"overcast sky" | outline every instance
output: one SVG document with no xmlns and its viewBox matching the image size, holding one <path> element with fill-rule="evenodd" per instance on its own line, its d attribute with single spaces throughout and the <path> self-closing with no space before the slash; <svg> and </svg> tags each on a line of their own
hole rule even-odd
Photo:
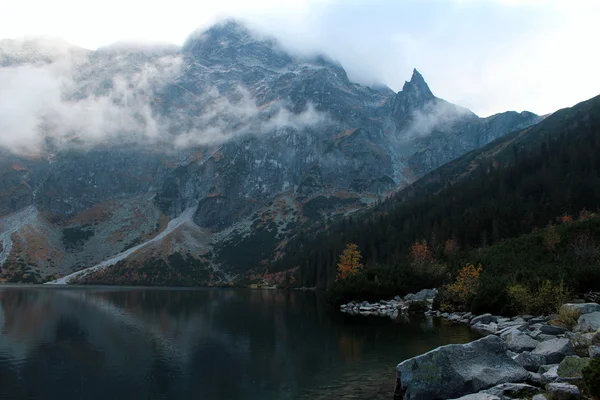
<svg viewBox="0 0 600 400">
<path fill-rule="evenodd" d="M 0 38 L 46 35 L 62 38 L 74 44 L 91 49 L 122 40 L 181 44 L 191 32 L 227 17 L 240 18 L 255 27 L 278 37 L 284 45 L 299 51 L 321 51 L 340 61 L 354 80 L 365 83 L 382 82 L 398 92 L 415 67 L 421 72 L 436 95 L 466 107 L 483 116 L 510 109 L 545 114 L 600 94 L 600 54 L 598 50 L 600 35 L 600 0 L 251 0 L 173 0 L 165 1 L 143 0 L 0 0 Z"/>
</svg>

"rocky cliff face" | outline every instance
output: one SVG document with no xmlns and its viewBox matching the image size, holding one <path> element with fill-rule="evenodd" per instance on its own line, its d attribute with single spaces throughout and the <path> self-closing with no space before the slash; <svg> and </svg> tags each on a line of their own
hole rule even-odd
<svg viewBox="0 0 600 400">
<path fill-rule="evenodd" d="M 286 240 L 304 225 L 366 207 L 385 195 L 407 185 L 434 168 L 511 131 L 534 124 L 541 118 L 533 114 L 509 112 L 485 118 L 435 97 L 417 70 L 397 95 L 387 88 L 371 88 L 351 82 L 341 66 L 323 56 L 297 57 L 283 50 L 275 40 L 260 38 L 240 24 L 230 21 L 191 36 L 182 48 L 141 48 L 124 44 L 91 52 L 73 49 L 42 55 L 7 42 L 0 45 L 0 65 L 7 70 L 32 65 L 38 68 L 54 68 L 60 60 L 70 57 L 69 84 L 62 86 L 61 107 L 41 116 L 35 129 L 42 129 L 42 142 L 34 151 L 2 150 L 0 164 L 0 207 L 1 279 L 39 281 L 95 265 L 132 247 L 143 245 L 110 268 L 87 277 L 102 282 L 115 281 L 114 274 L 127 275 L 132 282 L 141 282 L 137 273 L 152 265 L 177 275 L 193 264 L 185 279 L 229 279 L 248 270 L 259 271 L 285 249 Z M 188 210 L 194 210 L 190 220 L 157 240 L 148 241 L 164 232 L 169 222 Z M 85 114 L 91 109 L 101 109 L 103 114 Z M 174 262 L 179 255 L 187 262 Z"/>
</svg>

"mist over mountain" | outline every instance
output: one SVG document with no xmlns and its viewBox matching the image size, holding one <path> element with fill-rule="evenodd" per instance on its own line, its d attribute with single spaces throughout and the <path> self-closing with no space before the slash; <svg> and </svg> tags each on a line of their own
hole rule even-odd
<svg viewBox="0 0 600 400">
<path fill-rule="evenodd" d="M 436 97 L 417 69 L 398 94 L 385 87 L 370 87 L 351 82 L 340 64 L 323 55 L 303 56 L 287 53 L 276 40 L 251 31 L 237 21 L 226 21 L 205 31 L 193 33 L 181 48 L 122 43 L 92 51 L 40 40 L 0 42 L 0 279 L 14 281 L 42 281 L 98 265 L 94 278 L 104 282 L 201 284 L 238 277 L 249 271 L 264 271 L 271 260 L 285 253 L 286 241 L 308 225 L 366 208 L 441 165 L 510 132 L 530 126 L 541 119 L 533 113 L 508 112 L 485 118 Z"/>
</svg>

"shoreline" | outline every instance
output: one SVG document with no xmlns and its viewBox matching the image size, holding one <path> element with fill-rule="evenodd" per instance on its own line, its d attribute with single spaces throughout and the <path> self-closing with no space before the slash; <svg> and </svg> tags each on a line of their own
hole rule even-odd
<svg viewBox="0 0 600 400">
<path fill-rule="evenodd" d="M 403 315 L 415 315 L 422 314 L 458 324 L 465 324 L 484 337 L 462 345 L 446 345 L 401 362 L 396 367 L 397 378 L 394 400 L 434 398 L 476 400 L 532 399 L 536 400 L 557 399 L 580 399 L 585 388 L 582 371 L 594 358 L 600 358 L 600 305 L 596 303 L 566 303 L 560 309 L 571 311 L 576 317 L 569 328 L 557 323 L 558 315 L 541 316 L 519 315 L 511 318 L 486 314 L 476 316 L 469 312 L 459 312 L 449 313 L 432 310 L 433 299 L 437 292 L 434 288 L 413 294 L 373 303 L 353 301 L 340 306 L 341 312 L 353 315 L 368 316 L 381 316 L 396 319 Z M 411 305 L 417 303 L 418 307 Z"/>
</svg>

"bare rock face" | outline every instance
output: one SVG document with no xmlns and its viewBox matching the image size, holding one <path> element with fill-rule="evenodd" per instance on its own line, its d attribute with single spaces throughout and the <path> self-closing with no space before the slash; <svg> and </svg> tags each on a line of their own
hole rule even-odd
<svg viewBox="0 0 600 400">
<path fill-rule="evenodd" d="M 507 344 L 497 336 L 492 335 L 464 345 L 451 345 L 443 346 L 417 357 L 404 361 L 397 366 L 397 381 L 395 399 L 445 399 L 458 397 L 490 388 L 503 383 L 516 383 L 523 382 L 529 377 L 529 373 L 506 354 Z"/>
</svg>

